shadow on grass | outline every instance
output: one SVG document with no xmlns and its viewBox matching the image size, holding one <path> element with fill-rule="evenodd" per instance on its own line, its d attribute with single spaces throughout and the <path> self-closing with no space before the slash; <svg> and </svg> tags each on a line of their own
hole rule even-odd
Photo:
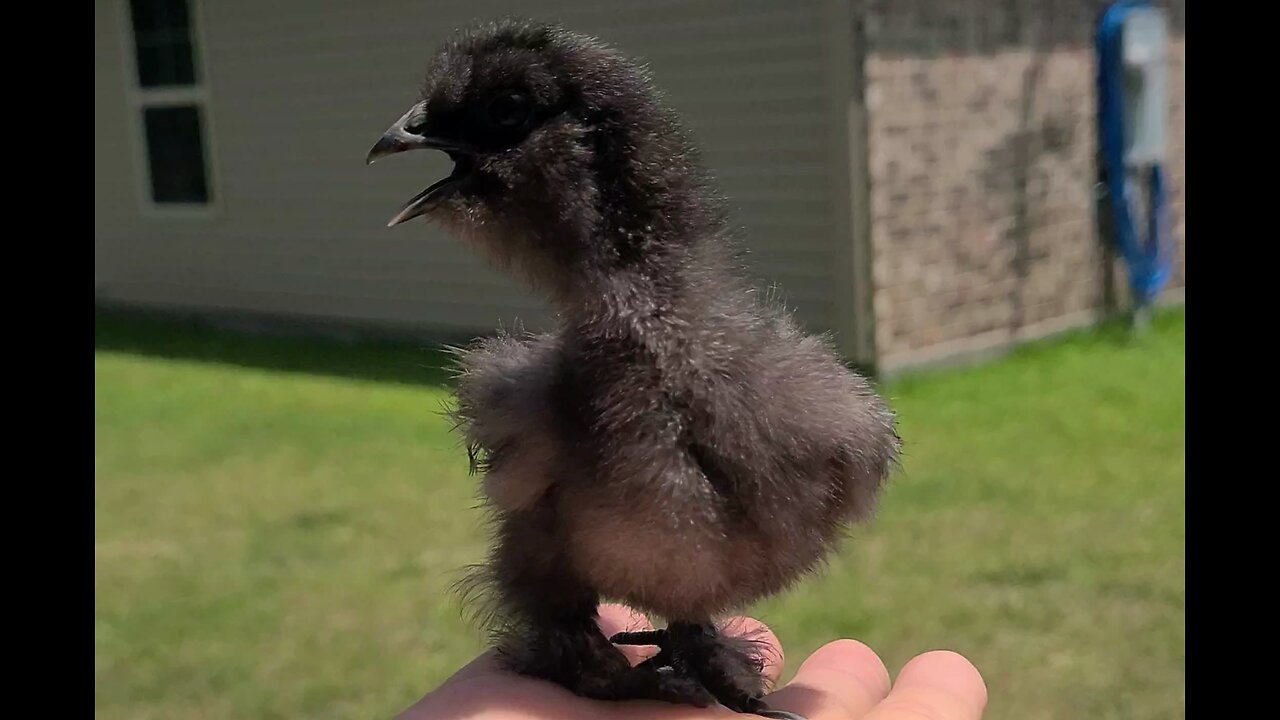
<svg viewBox="0 0 1280 720">
<path fill-rule="evenodd" d="M 199 320 L 158 316 L 126 310 L 97 308 L 95 312 L 95 350 L 290 372 L 333 376 L 372 381 L 434 386 L 449 385 L 454 360 L 439 344 L 370 340 L 351 342 L 312 337 L 245 332 L 221 328 Z"/>
<path fill-rule="evenodd" d="M 439 386 L 450 385 L 454 358 L 442 349 L 443 343 L 366 340 L 351 342 L 305 336 L 293 336 L 226 329 L 199 320 L 155 315 L 128 310 L 99 308 L 95 313 L 95 346 L 97 350 L 234 365 L 282 371 L 335 376 L 381 382 Z M 1146 336 L 1159 337 L 1167 330 L 1185 321 L 1182 308 L 1158 310 L 1148 328 L 1134 332 L 1126 319 L 1115 318 L 1053 338 L 1029 342 L 1013 350 L 1005 360 L 1032 358 L 1067 344 L 1122 347 L 1140 344 Z M 910 384 L 913 380 L 934 376 L 946 370 L 906 372 L 892 381 L 894 385 Z M 449 339 L 452 344 L 463 344 L 457 339 Z"/>
</svg>

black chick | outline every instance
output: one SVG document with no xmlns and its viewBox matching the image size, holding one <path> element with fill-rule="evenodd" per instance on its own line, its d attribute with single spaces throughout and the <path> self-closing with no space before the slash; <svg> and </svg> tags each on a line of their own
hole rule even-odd
<svg viewBox="0 0 1280 720">
<path fill-rule="evenodd" d="M 519 272 L 548 295 L 560 315 L 557 331 L 537 336 L 498 336 L 463 353 L 456 415 L 484 475 L 484 491 L 495 517 L 495 543 L 483 574 L 501 657 L 512 670 L 556 682 L 583 696 L 608 699 L 646 698 L 706 705 L 716 701 L 742 712 L 763 710 L 761 660 L 752 643 L 732 637 L 713 623 L 723 614 L 786 588 L 823 561 L 849 522 L 868 516 L 898 453 L 894 416 L 863 378 L 847 369 L 824 340 L 803 334 L 784 311 L 753 293 L 732 253 L 721 206 L 678 124 L 641 68 L 592 38 L 532 22 L 506 21 L 457 34 L 435 56 L 419 101 L 371 150 L 368 161 L 403 150 L 434 147 L 451 155 L 455 170 L 411 200 L 390 224 L 426 215 L 459 234 L 500 266 Z M 614 636 L 615 643 L 660 645 L 658 656 L 634 669 L 596 626 L 596 604 L 607 596 L 668 619 L 666 630 Z"/>
</svg>

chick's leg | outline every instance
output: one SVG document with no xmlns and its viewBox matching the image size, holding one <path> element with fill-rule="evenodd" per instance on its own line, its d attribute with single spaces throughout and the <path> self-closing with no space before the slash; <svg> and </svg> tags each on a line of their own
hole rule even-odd
<svg viewBox="0 0 1280 720">
<path fill-rule="evenodd" d="M 660 652 L 642 665 L 695 686 L 727 708 L 744 713 L 755 713 L 767 708 L 761 700 L 765 690 L 763 670 L 764 647 L 751 639 L 728 635 L 711 623 L 691 623 L 673 622 L 666 629 L 650 631 L 618 633 L 611 638 L 614 643 L 630 645 L 658 645 Z"/>
<path fill-rule="evenodd" d="M 511 671 L 552 681 L 584 697 L 606 700 L 647 699 L 704 706 L 712 705 L 716 699 L 691 675 L 671 672 L 649 662 L 633 668 L 625 656 L 602 632 L 597 623 L 598 594 L 576 579 L 562 560 L 548 510 L 541 508 L 506 515 L 500 519 L 499 537 L 490 566 L 499 602 L 497 625 L 502 632 L 498 645 L 500 661 Z"/>
</svg>

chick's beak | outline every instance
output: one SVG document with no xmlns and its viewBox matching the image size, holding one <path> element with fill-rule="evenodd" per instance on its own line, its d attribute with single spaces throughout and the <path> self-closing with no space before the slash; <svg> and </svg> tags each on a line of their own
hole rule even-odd
<svg viewBox="0 0 1280 720">
<path fill-rule="evenodd" d="M 470 149 L 456 142 L 426 134 L 427 120 L 426 106 L 424 101 L 413 106 L 383 134 L 370 150 L 365 163 L 370 164 L 384 157 L 409 150 L 422 149 L 436 149 L 448 153 L 455 163 L 453 172 L 447 177 L 433 184 L 414 197 L 389 221 L 388 226 L 393 226 L 427 213 L 434 201 L 456 187 L 472 168 Z"/>
<path fill-rule="evenodd" d="M 412 107 L 383 134 L 370 150 L 366 159 L 367 165 L 387 156 L 408 150 L 441 147 L 441 143 L 421 133 L 426 124 L 425 103 L 419 103 Z"/>
</svg>

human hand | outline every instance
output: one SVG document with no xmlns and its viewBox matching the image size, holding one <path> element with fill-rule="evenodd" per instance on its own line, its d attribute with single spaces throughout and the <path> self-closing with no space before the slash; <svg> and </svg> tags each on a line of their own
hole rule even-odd
<svg viewBox="0 0 1280 720">
<path fill-rule="evenodd" d="M 893 685 L 882 661 L 868 646 L 854 640 L 836 640 L 818 649 L 803 662 L 792 681 L 764 698 L 771 710 L 785 710 L 811 720 L 981 720 L 987 700 L 985 683 L 970 661 L 953 652 L 937 651 L 921 654 L 906 664 Z M 721 707 L 703 708 L 645 701 L 605 702 L 581 698 L 556 685 L 503 671 L 496 665 L 492 650 L 478 657 L 399 716 L 396 720 L 440 720 L 465 717 L 474 720 L 697 720 L 750 718 Z M 783 667 L 782 647 L 776 637 L 756 619 L 736 618 L 731 626 L 756 635 L 772 647 L 765 673 L 771 683 L 776 682 Z M 601 606 L 599 623 L 606 636 L 648 625 L 648 619 L 618 604 Z M 635 664 L 647 656 L 644 648 L 619 646 Z"/>
</svg>

